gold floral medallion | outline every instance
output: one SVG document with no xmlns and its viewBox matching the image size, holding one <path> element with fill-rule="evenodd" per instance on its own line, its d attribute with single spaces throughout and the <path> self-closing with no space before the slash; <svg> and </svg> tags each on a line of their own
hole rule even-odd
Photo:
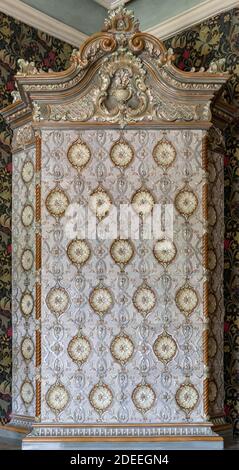
<svg viewBox="0 0 239 470">
<path fill-rule="evenodd" d="M 187 284 L 182 287 L 176 292 L 175 301 L 177 306 L 181 312 L 188 316 L 192 313 L 197 306 L 198 304 L 198 297 L 196 291 L 189 285 Z"/>
<path fill-rule="evenodd" d="M 153 150 L 153 157 L 156 163 L 160 166 L 164 168 L 168 168 L 169 167 L 174 163 L 176 156 L 176 151 L 173 145 L 168 141 L 163 139 L 158 142 L 155 146 Z"/>
<path fill-rule="evenodd" d="M 134 254 L 134 249 L 133 245 L 131 241 L 127 239 L 116 239 L 118 240 L 114 240 L 110 248 L 110 252 L 111 256 L 115 263 L 121 266 L 124 266 L 128 264 L 131 260 Z"/>
<path fill-rule="evenodd" d="M 196 388 L 192 384 L 188 383 L 189 384 L 182 384 L 178 389 L 175 396 L 176 401 L 178 405 L 181 409 L 187 413 L 192 411 L 196 406 L 198 402 L 199 398 L 199 394 Z"/>
<path fill-rule="evenodd" d="M 114 359 L 122 365 L 126 364 L 131 358 L 133 354 L 134 350 L 134 345 L 131 339 L 127 335 L 123 334 L 120 334 L 115 337 L 111 343 L 110 348 L 111 353 Z"/>
<path fill-rule="evenodd" d="M 162 264 L 167 265 L 171 263 L 174 259 L 176 256 L 177 251 L 175 245 L 171 240 L 167 239 L 161 239 L 157 241 L 156 242 L 153 248 L 153 253 L 157 261 Z"/>
<path fill-rule="evenodd" d="M 158 360 L 165 364 L 166 364 L 172 360 L 176 354 L 177 350 L 177 345 L 175 341 L 172 336 L 165 332 L 162 333 L 162 334 L 158 336 L 153 345 L 153 350 Z"/>
<path fill-rule="evenodd" d="M 114 165 L 120 168 L 125 168 L 129 166 L 133 159 L 134 155 L 134 153 L 133 149 L 129 144 L 129 143 L 123 140 L 117 140 L 119 141 L 115 142 L 111 148 L 110 153 L 110 158 Z"/>
<path fill-rule="evenodd" d="M 22 400 L 26 405 L 30 405 L 33 400 L 34 396 L 34 389 L 32 384 L 29 380 L 25 380 L 21 386 L 20 393 Z"/>
<path fill-rule="evenodd" d="M 31 360 L 34 354 L 34 344 L 32 340 L 29 336 L 27 336 L 22 340 L 21 345 L 21 353 L 24 359 L 27 360 Z"/>
<path fill-rule="evenodd" d="M 60 382 L 57 382 L 50 387 L 46 395 L 46 402 L 49 407 L 53 412 L 58 413 L 62 412 L 66 407 L 70 399 L 68 391 L 64 385 Z"/>
<path fill-rule="evenodd" d="M 91 346 L 89 341 L 85 336 L 81 335 L 75 335 L 71 340 L 68 345 L 67 351 L 72 361 L 79 365 L 81 365 L 86 362 L 88 358 L 91 351 Z"/>
<path fill-rule="evenodd" d="M 155 202 L 154 196 L 152 194 L 147 188 L 143 187 L 142 187 L 136 191 L 133 195 L 131 201 L 132 206 L 136 213 L 140 216 L 146 216 L 152 212 Z"/>
<path fill-rule="evenodd" d="M 91 157 L 91 151 L 88 145 L 79 138 L 70 146 L 67 153 L 67 157 L 72 166 L 78 170 L 76 171 L 80 171 L 84 168 L 85 168 L 89 161 Z"/>
<path fill-rule="evenodd" d="M 133 303 L 136 309 L 145 317 L 152 311 L 156 304 L 156 296 L 153 290 L 148 286 L 146 282 L 145 282 L 140 286 L 138 287 L 133 296 Z"/>
<path fill-rule="evenodd" d="M 90 196 L 89 205 L 92 211 L 100 222 L 102 220 L 109 214 L 111 207 L 112 203 L 111 198 L 107 191 L 101 186 L 98 186 L 91 194 Z"/>
<path fill-rule="evenodd" d="M 21 172 L 21 175 L 23 182 L 27 184 L 31 182 L 33 178 L 34 174 L 34 166 L 32 162 L 30 161 L 26 161 L 23 165 Z"/>
<path fill-rule="evenodd" d="M 103 413 L 111 406 L 113 399 L 113 395 L 111 389 L 106 384 L 102 383 L 99 383 L 94 386 L 90 392 L 89 396 L 89 400 L 91 405 L 99 414 Z"/>
<path fill-rule="evenodd" d="M 113 305 L 113 298 L 110 290 L 106 287 L 101 286 L 99 287 L 94 288 L 90 295 L 89 300 L 90 305 L 93 310 L 101 317 L 105 315 Z"/>
<path fill-rule="evenodd" d="M 28 271 L 32 269 L 34 260 L 33 252 L 29 249 L 25 249 L 22 254 L 21 257 L 21 264 L 24 271 Z"/>
<path fill-rule="evenodd" d="M 57 218 L 58 218 L 62 217 L 67 209 L 70 202 L 68 197 L 64 191 L 61 188 L 57 187 L 50 191 L 46 199 L 46 200 L 45 204 L 48 211 L 51 215 Z"/>
<path fill-rule="evenodd" d="M 69 296 L 67 292 L 64 288 L 60 287 L 53 287 L 55 288 L 51 288 L 47 295 L 46 300 L 47 307 L 48 307 L 51 312 L 57 315 L 61 315 L 62 314 L 66 311 L 70 303 L 70 300 Z"/>
<path fill-rule="evenodd" d="M 156 395 L 152 387 L 148 384 L 142 384 L 142 383 L 137 385 L 132 394 L 132 400 L 136 408 L 142 413 L 144 413 L 148 411 L 154 406 L 156 399 Z"/>
<path fill-rule="evenodd" d="M 91 254 L 89 243 L 84 240 L 76 239 L 74 239 L 68 244 L 67 249 L 67 255 L 69 259 L 72 263 L 78 267 L 80 267 L 84 265 L 89 259 Z"/>
<path fill-rule="evenodd" d="M 178 212 L 182 215 L 187 218 L 193 215 L 193 214 L 196 210 L 198 205 L 198 201 L 197 197 L 193 191 L 189 188 L 186 187 L 182 189 L 176 194 L 174 204 Z"/>
<path fill-rule="evenodd" d="M 32 224 L 34 220 L 34 212 L 33 208 L 30 204 L 26 204 L 28 205 L 25 205 L 22 211 L 21 218 L 22 224 L 26 227 L 30 227 Z"/>
<path fill-rule="evenodd" d="M 22 315 L 27 318 L 28 317 L 32 314 L 34 306 L 34 301 L 33 297 L 30 293 L 26 292 L 22 294 L 20 301 L 20 307 Z"/>
</svg>

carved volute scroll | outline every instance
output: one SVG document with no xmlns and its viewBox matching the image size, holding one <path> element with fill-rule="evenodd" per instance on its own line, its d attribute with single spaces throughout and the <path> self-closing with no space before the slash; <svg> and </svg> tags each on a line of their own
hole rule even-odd
<svg viewBox="0 0 239 470">
<path fill-rule="evenodd" d="M 222 72 L 222 64 L 213 63 L 206 72 L 182 72 L 173 65 L 174 55 L 171 48 L 167 51 L 163 43 L 153 36 L 139 31 L 139 22 L 134 17 L 133 12 L 120 7 L 110 12 L 104 23 L 102 32 L 94 34 L 79 49 L 72 52 L 71 65 L 66 71 L 57 73 L 37 71 L 34 62 L 29 63 L 21 59 L 18 61 L 20 69 L 16 77 L 18 89 L 17 101 L 3 112 L 4 117 L 10 121 L 15 121 L 16 113 L 23 113 L 20 97 L 26 106 L 30 105 L 33 110 L 33 118 L 34 122 L 47 121 L 67 121 L 113 123 L 122 127 L 142 121 L 163 122 L 198 122 L 211 120 L 210 103 L 215 94 L 227 80 L 228 75 Z"/>
</svg>

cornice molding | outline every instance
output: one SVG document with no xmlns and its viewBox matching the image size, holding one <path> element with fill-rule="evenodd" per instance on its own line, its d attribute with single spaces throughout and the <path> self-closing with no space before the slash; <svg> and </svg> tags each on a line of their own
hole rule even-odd
<svg viewBox="0 0 239 470">
<path fill-rule="evenodd" d="M 69 26 L 25 4 L 19 0 L 0 0 L 0 11 L 17 19 L 27 24 L 47 33 L 78 48 L 89 36 Z M 239 0 L 234 0 L 207 0 L 202 3 L 180 14 L 162 22 L 145 31 L 163 40 L 207 19 L 220 13 L 239 6 Z"/>
<path fill-rule="evenodd" d="M 48 34 L 70 44 L 74 46 L 79 47 L 88 37 L 87 35 L 45 14 L 34 8 L 33 8 L 19 0 L 0 0 L 0 11 L 15 18 Z"/>
<path fill-rule="evenodd" d="M 209 18 L 235 7 L 239 7 L 239 0 L 206 0 L 200 4 L 189 9 L 154 26 L 150 28 L 146 29 L 147 32 L 163 40 L 168 38 L 184 30 Z"/>
</svg>

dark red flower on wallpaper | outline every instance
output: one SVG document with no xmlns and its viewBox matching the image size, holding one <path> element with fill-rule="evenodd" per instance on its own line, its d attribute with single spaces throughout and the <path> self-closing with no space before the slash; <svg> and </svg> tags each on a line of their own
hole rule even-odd
<svg viewBox="0 0 239 470">
<path fill-rule="evenodd" d="M 229 323 L 225 322 L 224 323 L 224 331 L 226 334 L 229 330 L 229 326 L 230 327 Z"/>
<path fill-rule="evenodd" d="M 185 68 L 185 65 L 183 61 L 180 61 L 178 64 L 178 68 L 182 70 Z"/>
<path fill-rule="evenodd" d="M 228 155 L 225 155 L 224 158 L 224 166 L 228 166 L 230 162 L 230 159 Z"/>
<path fill-rule="evenodd" d="M 188 59 L 190 55 L 190 52 L 187 48 L 183 53 L 183 58 Z"/>
<path fill-rule="evenodd" d="M 12 251 L 12 244 L 9 244 L 7 247 L 7 253 L 11 253 Z"/>
<path fill-rule="evenodd" d="M 56 58 L 56 53 L 54 51 L 50 51 L 47 55 L 43 60 L 43 65 L 46 67 L 50 67 L 55 64 L 54 63 Z"/>
<path fill-rule="evenodd" d="M 7 172 L 12 173 L 12 163 L 11 162 L 7 164 L 5 168 Z"/>
<path fill-rule="evenodd" d="M 10 80 L 12 79 L 8 80 L 8 81 L 5 86 L 6 86 L 6 91 L 11 92 L 13 91 L 15 87 L 14 80 Z"/>
<path fill-rule="evenodd" d="M 224 239 L 224 249 L 227 250 L 229 249 L 231 244 L 231 240 L 227 239 Z"/>
<path fill-rule="evenodd" d="M 10 326 L 7 330 L 7 335 L 8 337 L 12 337 L 12 329 Z"/>
<path fill-rule="evenodd" d="M 227 417 L 230 413 L 230 407 L 228 405 L 224 405 L 224 412 Z"/>
</svg>

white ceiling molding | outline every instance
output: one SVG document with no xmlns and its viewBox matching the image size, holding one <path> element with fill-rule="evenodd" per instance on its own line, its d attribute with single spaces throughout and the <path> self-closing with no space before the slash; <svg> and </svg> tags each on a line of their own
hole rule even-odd
<svg viewBox="0 0 239 470">
<path fill-rule="evenodd" d="M 168 38 L 188 28 L 222 12 L 231 9 L 235 7 L 239 7 L 239 0 L 206 0 L 198 5 L 187 10 L 148 29 L 146 31 L 151 34 L 163 40 Z"/>
<path fill-rule="evenodd" d="M 87 35 L 35 9 L 25 4 L 19 0 L 0 0 L 0 11 L 13 17 L 27 24 L 47 33 L 68 43 L 78 48 L 88 37 Z M 207 0 L 197 6 L 187 10 L 180 14 L 162 22 L 157 25 L 146 30 L 148 32 L 163 40 L 207 19 L 208 18 L 235 7 L 239 7 L 239 0 L 211 0 Z M 98 3 L 105 0 L 97 0 Z M 112 0 L 115 2 L 121 0 Z"/>
<path fill-rule="evenodd" d="M 81 43 L 85 41 L 88 37 L 87 35 L 67 25 L 62 22 L 55 19 L 24 3 L 19 0 L 0 0 L 0 11 L 15 18 L 48 34 L 70 44 L 74 46 L 79 47 Z"/>
<path fill-rule="evenodd" d="M 108 10 L 112 10 L 117 7 L 125 4 L 129 2 L 131 0 L 94 0 L 94 1 L 102 6 Z"/>
</svg>

